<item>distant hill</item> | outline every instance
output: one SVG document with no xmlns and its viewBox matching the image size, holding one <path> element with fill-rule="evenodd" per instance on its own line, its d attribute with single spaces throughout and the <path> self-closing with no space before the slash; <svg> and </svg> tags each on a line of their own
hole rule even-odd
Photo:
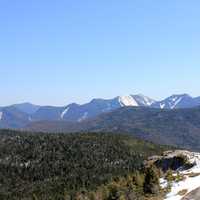
<svg viewBox="0 0 200 200">
<path fill-rule="evenodd" d="M 8 107 L 4 107 L 0 108 L 0 128 L 20 128 L 25 126 L 29 123 L 30 123 L 29 119 L 29 115 L 21 111 L 17 108 L 14 106 L 10 106 Z"/>
<path fill-rule="evenodd" d="M 61 132 L 77 132 L 81 131 L 88 132 L 110 132 L 114 133 L 119 132 L 132 134 L 140 138 L 152 141 L 156 143 L 174 145 L 184 148 L 200 151 L 200 107 L 183 109 L 168 110 L 156 109 L 152 108 L 132 107 L 126 107 L 107 113 L 101 115 L 93 119 L 84 121 L 79 123 L 72 123 L 60 121 L 48 122 L 49 121 L 37 122 L 30 124 L 27 128 L 34 131 Z"/>
<path fill-rule="evenodd" d="M 28 103 L 14 104 L 13 107 L 14 107 L 21 111 L 22 112 L 23 112 L 30 115 L 34 114 L 40 107 L 40 106 L 32 104 L 27 102 Z"/>
</svg>

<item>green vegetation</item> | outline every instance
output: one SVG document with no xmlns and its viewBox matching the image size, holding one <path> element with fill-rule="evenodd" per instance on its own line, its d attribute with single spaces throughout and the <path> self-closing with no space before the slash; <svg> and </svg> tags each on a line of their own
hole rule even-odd
<svg viewBox="0 0 200 200">
<path fill-rule="evenodd" d="M 152 178 L 152 173 L 155 173 L 151 169 L 145 170 L 142 162 L 149 156 L 156 154 L 160 154 L 168 148 L 136 139 L 130 136 L 117 134 L 94 133 L 86 134 L 53 134 L 31 133 L 20 132 L 8 130 L 0 130 L 0 199 L 25 200 L 49 200 L 82 199 L 101 200 L 122 199 L 141 199 L 147 193 L 154 193 L 154 189 L 146 190 L 147 185 L 158 184 L 156 174 L 156 179 Z"/>
<path fill-rule="evenodd" d="M 146 169 L 145 176 L 144 187 L 144 191 L 147 193 L 154 194 L 158 194 L 160 189 L 159 186 L 159 173 L 157 168 L 153 166 L 154 167 L 149 167 Z"/>
<path fill-rule="evenodd" d="M 31 130 L 35 130 L 51 132 L 83 132 L 87 131 L 92 132 L 101 132 L 124 133 L 132 134 L 139 138 L 147 140 L 152 141 L 157 144 L 171 145 L 175 146 L 179 148 L 187 149 L 195 151 L 200 151 L 200 147 L 199 143 L 200 139 L 200 122 L 200 107 L 193 108 L 189 109 L 183 109 L 167 110 L 149 108 L 137 107 L 124 107 L 111 112 L 102 114 L 97 117 L 93 119 L 87 120 L 80 123 L 71 123 L 63 121 L 59 121 L 49 122 L 50 121 L 35 122 L 31 124 L 27 127 Z"/>
<path fill-rule="evenodd" d="M 189 191 L 186 189 L 182 189 L 184 190 L 179 191 L 177 194 L 181 196 L 183 196 Z"/>
<path fill-rule="evenodd" d="M 173 174 L 173 171 L 172 170 L 168 170 L 166 174 L 165 178 L 168 182 L 169 183 L 174 182 L 172 181 L 178 182 L 182 181 L 186 178 L 185 177 L 184 175 L 179 173 L 179 172 Z"/>
</svg>

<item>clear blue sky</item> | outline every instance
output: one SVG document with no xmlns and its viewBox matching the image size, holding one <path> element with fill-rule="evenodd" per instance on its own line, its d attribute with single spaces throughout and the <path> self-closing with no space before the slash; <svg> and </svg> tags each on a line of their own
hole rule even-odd
<svg viewBox="0 0 200 200">
<path fill-rule="evenodd" d="M 108 98 L 119 95 L 141 93 L 157 99 L 176 93 L 189 93 L 194 96 L 200 95 L 200 0 L 194 0 L 119 0 L 8 0 L 0 0 L 0 105 L 6 105 L 18 102 L 29 101 L 38 104 L 46 104 L 61 105 L 73 102 L 83 103 L 94 97 Z"/>
</svg>

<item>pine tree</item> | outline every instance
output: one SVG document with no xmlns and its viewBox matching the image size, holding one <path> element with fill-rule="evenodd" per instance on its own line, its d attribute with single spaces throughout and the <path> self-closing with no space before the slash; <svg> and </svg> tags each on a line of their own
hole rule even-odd
<svg viewBox="0 0 200 200">
<path fill-rule="evenodd" d="M 155 166 L 151 166 L 146 169 L 144 184 L 144 192 L 147 193 L 154 194 L 158 194 L 159 192 L 160 187 L 159 184 L 159 177 L 158 172 Z"/>
</svg>

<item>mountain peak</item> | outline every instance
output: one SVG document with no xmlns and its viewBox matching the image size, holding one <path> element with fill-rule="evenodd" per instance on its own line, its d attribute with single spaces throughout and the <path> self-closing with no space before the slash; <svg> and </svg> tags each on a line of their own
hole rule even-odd
<svg viewBox="0 0 200 200">
<path fill-rule="evenodd" d="M 167 109 L 184 108 L 195 107 L 196 105 L 194 100 L 190 95 L 183 93 L 185 94 L 174 94 L 159 102 L 156 102 L 153 107 L 155 107 L 163 109 Z"/>
<path fill-rule="evenodd" d="M 136 100 L 130 95 L 125 95 L 127 96 L 119 96 L 118 99 L 120 105 L 123 106 L 138 106 L 138 104 Z"/>
<path fill-rule="evenodd" d="M 156 102 L 156 101 L 142 94 L 138 94 L 136 95 L 132 95 L 133 98 L 137 101 L 140 106 L 150 106 L 154 103 Z"/>
<path fill-rule="evenodd" d="M 14 107 L 27 114 L 32 114 L 36 112 L 40 107 L 41 106 L 35 105 L 34 104 L 27 102 L 23 102 L 25 103 L 21 103 L 13 105 Z"/>
<path fill-rule="evenodd" d="M 99 103 L 105 100 L 100 98 L 99 98 L 95 98 L 91 100 L 90 103 Z"/>
<path fill-rule="evenodd" d="M 169 98 L 172 97 L 188 97 L 192 98 L 189 94 L 185 93 L 181 94 L 174 94 L 169 97 Z"/>
</svg>

